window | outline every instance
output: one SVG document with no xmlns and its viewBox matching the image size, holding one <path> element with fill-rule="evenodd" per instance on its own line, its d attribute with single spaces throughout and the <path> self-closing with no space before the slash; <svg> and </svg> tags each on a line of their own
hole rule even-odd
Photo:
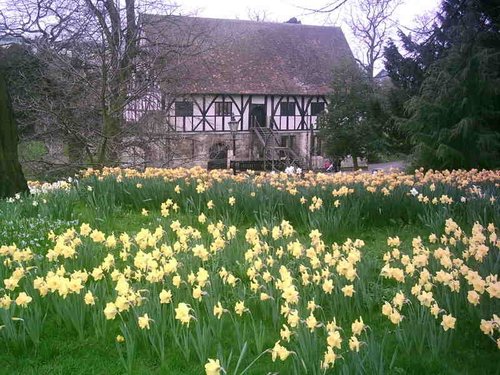
<svg viewBox="0 0 500 375">
<path fill-rule="evenodd" d="M 231 116 L 232 114 L 232 103 L 230 102 L 215 102 L 215 115 L 218 116 Z"/>
<path fill-rule="evenodd" d="M 280 116 L 294 116 L 295 114 L 295 103 L 291 102 L 280 103 Z"/>
<path fill-rule="evenodd" d="M 193 102 L 187 101 L 182 101 L 184 102 L 177 101 L 179 102 L 175 102 L 175 116 L 185 116 L 183 117 L 189 116 L 193 116 Z"/>
<path fill-rule="evenodd" d="M 325 108 L 325 103 L 323 102 L 314 102 L 312 103 L 311 104 L 311 115 L 313 116 L 317 116 L 324 112 Z"/>
<path fill-rule="evenodd" d="M 291 149 L 295 148 L 294 147 L 295 141 L 295 136 L 293 135 L 283 135 L 285 136 L 281 136 L 281 147 L 287 147 Z"/>
</svg>

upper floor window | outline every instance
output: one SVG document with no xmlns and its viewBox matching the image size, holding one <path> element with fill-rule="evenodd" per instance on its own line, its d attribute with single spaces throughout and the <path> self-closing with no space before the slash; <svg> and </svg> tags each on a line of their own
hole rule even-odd
<svg viewBox="0 0 500 375">
<path fill-rule="evenodd" d="M 183 116 L 187 117 L 189 116 L 193 116 L 193 102 L 189 101 L 176 101 L 175 104 L 175 116 Z"/>
<path fill-rule="evenodd" d="M 232 114 L 232 103 L 230 102 L 215 102 L 215 115 L 218 116 L 231 116 Z"/>
<path fill-rule="evenodd" d="M 317 116 L 324 112 L 325 108 L 325 103 L 323 102 L 314 102 L 312 103 L 311 104 L 311 115 L 313 116 Z"/>
<path fill-rule="evenodd" d="M 285 102 L 280 104 L 280 116 L 294 116 L 295 114 L 295 103 L 291 102 Z"/>
</svg>

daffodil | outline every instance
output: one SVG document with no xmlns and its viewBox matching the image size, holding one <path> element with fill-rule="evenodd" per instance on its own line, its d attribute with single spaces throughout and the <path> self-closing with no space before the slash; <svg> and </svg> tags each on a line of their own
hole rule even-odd
<svg viewBox="0 0 500 375">
<path fill-rule="evenodd" d="M 314 331 L 318 324 L 317 320 L 313 314 L 312 311 L 311 313 L 306 319 L 306 325 L 312 333 Z"/>
<path fill-rule="evenodd" d="M 84 299 L 85 304 L 90 305 L 95 305 L 95 299 L 92 293 L 92 292 L 89 291 L 85 294 Z"/>
<path fill-rule="evenodd" d="M 222 306 L 221 302 L 220 301 L 214 306 L 213 311 L 214 316 L 216 316 L 220 320 L 223 314 L 229 310 L 224 309 Z"/>
<path fill-rule="evenodd" d="M 333 280 L 329 279 L 324 281 L 322 288 L 323 290 L 326 294 L 331 294 L 333 290 L 334 285 L 333 284 Z"/>
<path fill-rule="evenodd" d="M 18 296 L 15 301 L 16 305 L 20 306 L 21 307 L 26 308 L 31 301 L 32 301 L 32 297 L 31 297 L 24 292 L 20 292 Z"/>
<path fill-rule="evenodd" d="M 175 314 L 175 319 L 179 320 L 183 324 L 187 324 L 188 326 L 190 322 L 192 318 L 190 314 L 191 308 L 185 303 L 179 303 L 177 307 L 175 310 L 176 316 Z"/>
<path fill-rule="evenodd" d="M 206 294 L 201 288 L 199 285 L 194 288 L 193 289 L 192 294 L 193 298 L 199 301 L 201 301 L 203 296 L 204 295 Z"/>
<path fill-rule="evenodd" d="M 348 297 L 352 297 L 355 292 L 354 287 L 352 284 L 344 286 L 342 289 L 341 289 L 344 295 L 344 296 Z"/>
<path fill-rule="evenodd" d="M 206 375 L 219 375 L 221 371 L 222 367 L 221 369 L 220 363 L 218 359 L 214 360 L 212 359 L 208 359 L 208 361 L 205 365 L 205 369 Z"/>
<path fill-rule="evenodd" d="M 327 342 L 330 347 L 335 348 L 341 349 L 341 347 L 342 339 L 339 331 L 337 330 L 332 330 L 334 331 L 329 331 L 327 338 Z"/>
<path fill-rule="evenodd" d="M 283 324 L 282 327 L 283 327 L 280 331 L 280 335 L 282 340 L 289 342 L 292 332 L 291 332 L 286 324 Z"/>
<path fill-rule="evenodd" d="M 285 361 L 287 359 L 291 352 L 280 344 L 280 341 L 277 341 L 274 346 L 271 350 L 272 359 L 273 363 L 278 357 L 281 361 Z"/>
<path fill-rule="evenodd" d="M 235 311 L 237 315 L 242 316 L 244 312 L 248 311 L 248 310 L 245 306 L 244 301 L 240 301 L 235 304 Z"/>
<path fill-rule="evenodd" d="M 150 323 L 151 319 L 149 317 L 147 313 L 144 314 L 144 315 L 138 318 L 138 324 L 141 329 L 150 329 Z"/>
<path fill-rule="evenodd" d="M 118 310 L 116 306 L 113 302 L 110 302 L 106 304 L 106 308 L 105 306 L 104 312 L 106 319 L 111 320 L 113 320 L 118 312 Z"/>
<path fill-rule="evenodd" d="M 446 331 L 450 329 L 454 329 L 455 328 L 456 318 L 454 317 L 450 314 L 446 315 L 443 315 L 442 318 L 441 326 L 443 327 L 444 331 Z"/>
<path fill-rule="evenodd" d="M 171 302 L 172 300 L 172 292 L 169 290 L 167 291 L 163 289 L 160 293 L 159 295 L 160 303 L 163 304 L 167 304 Z"/>
<path fill-rule="evenodd" d="M 328 346 L 321 363 L 321 368 L 325 369 L 325 370 L 333 366 L 337 358 L 338 357 L 336 353 L 334 352 L 332 347 Z"/>
<path fill-rule="evenodd" d="M 469 291 L 467 295 L 467 300 L 474 306 L 479 304 L 480 299 L 480 295 L 474 290 L 470 291 Z"/>
<path fill-rule="evenodd" d="M 361 343 L 356 336 L 351 336 L 349 340 L 349 347 L 351 351 L 354 351 L 359 352 Z"/>
<path fill-rule="evenodd" d="M 351 327 L 353 334 L 354 335 L 359 336 L 365 328 L 366 327 L 364 324 L 362 317 L 358 318 L 360 319 L 357 319 L 352 323 Z"/>
</svg>

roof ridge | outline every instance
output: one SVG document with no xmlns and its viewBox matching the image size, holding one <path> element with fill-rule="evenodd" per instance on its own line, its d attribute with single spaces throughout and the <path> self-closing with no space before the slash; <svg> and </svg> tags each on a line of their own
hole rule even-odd
<svg viewBox="0 0 500 375">
<path fill-rule="evenodd" d="M 280 22 L 266 21 L 258 21 L 242 19 L 225 18 L 211 17 L 187 16 L 181 15 L 171 15 L 159 14 L 145 13 L 141 13 L 141 16 L 150 17 L 159 17 L 166 18 L 170 17 L 177 18 L 196 19 L 214 21 L 233 22 L 250 23 L 258 25 L 259 24 L 274 25 L 272 26 L 281 25 L 287 27 L 296 27 L 317 28 L 340 29 L 341 31 L 341 26 L 331 25 L 316 25 L 297 23 Z"/>
</svg>

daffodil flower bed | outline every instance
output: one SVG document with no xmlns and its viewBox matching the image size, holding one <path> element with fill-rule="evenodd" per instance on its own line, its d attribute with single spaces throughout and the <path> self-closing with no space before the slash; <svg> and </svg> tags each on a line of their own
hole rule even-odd
<svg viewBox="0 0 500 375">
<path fill-rule="evenodd" d="M 46 242 L 21 247 L 15 237 L 0 246 L 0 339 L 5 347 L 20 346 L 25 353 L 42 345 L 51 319 L 82 342 L 90 336 L 105 340 L 113 338 L 122 369 L 132 374 L 137 359 L 146 353 L 154 357 L 160 367 L 175 362 L 195 363 L 196 373 L 216 374 L 362 372 L 388 371 L 400 366 L 398 356 L 406 358 L 415 354 L 437 358 L 454 346 L 454 335 L 466 333 L 486 347 L 485 355 L 497 360 L 500 343 L 499 279 L 498 199 L 499 171 L 468 171 L 399 173 L 305 174 L 231 174 L 225 171 L 147 169 L 143 171 L 117 169 L 87 170 L 59 190 L 41 189 L 34 195 L 1 202 L 0 209 L 10 220 L 31 215 L 56 220 L 59 211 L 74 222 L 45 233 Z M 363 235 L 377 228 L 389 234 L 384 245 L 371 243 Z M 412 225 L 427 237 L 416 235 L 401 241 L 397 231 L 407 232 Z"/>
</svg>

